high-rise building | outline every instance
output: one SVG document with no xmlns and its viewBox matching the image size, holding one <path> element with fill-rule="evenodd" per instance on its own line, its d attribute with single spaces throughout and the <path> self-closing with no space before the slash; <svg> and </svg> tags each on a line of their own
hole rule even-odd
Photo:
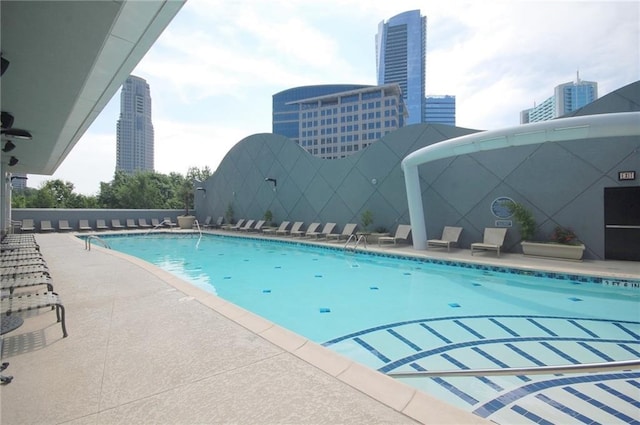
<svg viewBox="0 0 640 425">
<path fill-rule="evenodd" d="M 419 10 L 412 10 L 397 15 L 386 21 L 380 22 L 375 39 L 376 43 L 376 55 L 377 85 L 396 83 L 400 85 L 408 114 L 406 124 L 414 124 L 423 122 L 425 111 L 426 22 L 426 17 L 421 15 Z"/>
<path fill-rule="evenodd" d="M 326 159 L 342 158 L 360 151 L 390 132 L 404 126 L 405 114 L 403 101 L 399 84 L 390 84 L 383 86 L 367 86 L 311 97 L 291 100 L 286 103 L 291 120 L 299 116 L 297 129 L 289 129 L 292 136 L 295 132 L 295 137 L 288 136 L 311 154 Z M 322 92 L 321 86 L 313 86 L 314 90 L 310 91 L 308 87 L 287 90 L 281 93 L 300 93 Z M 274 130 L 276 125 L 274 111 Z M 274 96 L 274 106 L 276 98 L 279 94 Z"/>
<path fill-rule="evenodd" d="M 456 98 L 452 95 L 427 95 L 425 102 L 425 114 L 423 122 L 428 123 L 443 124 L 455 126 L 456 120 Z"/>
<path fill-rule="evenodd" d="M 529 109 L 521 111 L 520 116 L 520 124 L 549 120 L 559 117 L 576 110 L 594 101 L 598 98 L 597 89 L 597 82 L 585 81 L 581 80 L 578 73 L 577 78 L 575 82 L 569 82 L 556 86 L 554 90 L 554 95 L 546 99 L 544 102 Z"/>
<path fill-rule="evenodd" d="M 151 117 L 152 113 L 150 89 L 145 79 L 130 75 L 123 84 L 121 92 L 121 110 L 117 125 L 117 153 L 116 170 L 131 174 L 140 171 L 154 171 L 154 131 Z"/>
</svg>

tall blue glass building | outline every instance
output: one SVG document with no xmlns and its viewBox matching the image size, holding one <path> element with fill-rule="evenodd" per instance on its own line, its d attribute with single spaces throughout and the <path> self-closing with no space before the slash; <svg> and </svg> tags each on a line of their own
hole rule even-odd
<svg viewBox="0 0 640 425">
<path fill-rule="evenodd" d="M 376 36 L 376 56 L 377 84 L 382 85 L 393 83 L 398 83 L 402 90 L 405 104 L 408 114 L 406 124 L 414 124 L 423 122 L 425 111 L 426 24 L 426 17 L 420 15 L 420 10 L 412 10 L 397 15 L 386 21 L 380 22 Z"/>
<path fill-rule="evenodd" d="M 520 120 L 521 124 L 550 120 L 567 114 L 581 108 L 598 99 L 597 86 L 597 82 L 585 81 L 581 80 L 578 73 L 577 78 L 575 82 L 569 82 L 556 86 L 554 90 L 554 95 L 546 99 L 544 102 L 529 109 L 521 111 L 520 116 Z"/>
<path fill-rule="evenodd" d="M 424 122 L 427 123 L 443 124 L 448 125 L 455 126 L 456 120 L 456 98 L 452 95 L 429 95 L 426 97 Z"/>
</svg>

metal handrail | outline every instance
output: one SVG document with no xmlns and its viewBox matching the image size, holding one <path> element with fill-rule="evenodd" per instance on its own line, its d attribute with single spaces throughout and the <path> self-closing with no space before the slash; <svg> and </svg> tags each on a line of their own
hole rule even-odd
<svg viewBox="0 0 640 425">
<path fill-rule="evenodd" d="M 164 220 L 157 225 L 147 231 L 143 236 L 145 236 L 152 232 L 152 231 L 164 226 L 167 222 L 167 220 Z"/>
<path fill-rule="evenodd" d="M 355 234 L 351 234 L 347 240 L 344 246 L 345 251 L 348 247 L 348 246 L 352 239 L 356 239 L 357 236 Z M 356 244 L 357 246 L 357 242 L 356 240 Z"/>
<path fill-rule="evenodd" d="M 199 246 L 199 244 L 202 238 L 202 232 L 197 219 L 195 219 L 194 222 L 198 230 L 199 234 L 199 238 L 196 244 L 196 250 Z"/>
<path fill-rule="evenodd" d="M 367 249 L 367 242 L 366 235 L 363 234 L 359 236 L 357 241 L 354 247 L 354 251 L 357 248 L 361 241 L 364 241 L 364 248 Z"/>
<path fill-rule="evenodd" d="M 391 372 L 386 375 L 396 378 L 431 377 L 483 376 L 518 375 L 535 375 L 546 374 L 569 373 L 589 373 L 613 370 L 623 370 L 636 369 L 640 368 L 640 359 L 617 361 L 602 363 L 592 363 L 552 366 L 522 367 L 495 369 L 479 369 L 457 370 L 433 371 L 395 372 Z"/>
<path fill-rule="evenodd" d="M 85 250 L 91 251 L 91 241 L 93 240 L 101 242 L 105 248 L 110 249 L 112 249 L 111 248 L 108 243 L 99 237 L 95 235 L 89 235 L 85 240 Z"/>
</svg>

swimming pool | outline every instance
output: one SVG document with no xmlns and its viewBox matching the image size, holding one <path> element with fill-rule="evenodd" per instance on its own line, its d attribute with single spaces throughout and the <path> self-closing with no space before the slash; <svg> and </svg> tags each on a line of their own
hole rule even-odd
<svg viewBox="0 0 640 425">
<path fill-rule="evenodd" d="M 640 357 L 639 288 L 634 285 L 612 288 L 603 286 L 601 280 L 575 276 L 537 277 L 501 268 L 453 266 L 414 260 L 347 252 L 337 249 L 316 248 L 304 244 L 220 236 L 205 236 L 196 247 L 196 239 L 189 236 L 150 236 L 109 238 L 112 248 L 131 254 L 150 262 L 228 300 L 344 355 L 383 372 L 413 370 L 548 365 L 626 360 Z M 552 392 L 568 386 L 560 377 L 528 377 L 407 379 L 408 383 L 455 404 L 498 422 L 540 414 L 535 411 L 553 406 L 563 416 L 575 411 L 540 390 Z M 638 375 L 603 374 L 586 390 L 578 389 L 574 399 L 585 393 L 594 395 L 592 386 L 624 403 L 618 408 L 618 418 L 633 418 L 638 412 L 638 404 L 624 400 L 624 395 L 639 392 Z M 535 397 L 535 403 L 512 404 L 513 399 L 525 400 L 523 388 Z M 573 388 L 583 382 L 573 376 Z"/>
</svg>

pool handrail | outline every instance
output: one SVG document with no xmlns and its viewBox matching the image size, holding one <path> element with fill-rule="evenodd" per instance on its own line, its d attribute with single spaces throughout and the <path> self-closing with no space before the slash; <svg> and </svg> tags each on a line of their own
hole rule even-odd
<svg viewBox="0 0 640 425">
<path fill-rule="evenodd" d="M 587 373 L 600 372 L 612 370 L 623 370 L 636 369 L 640 368 L 640 359 L 635 359 L 631 360 L 626 360 L 596 363 L 572 364 L 567 365 L 526 367 L 477 369 L 426 371 L 392 372 L 387 373 L 388 376 L 395 378 L 436 377 L 476 376 L 531 375 L 546 375 L 562 373 Z"/>
<path fill-rule="evenodd" d="M 85 250 L 91 251 L 91 242 L 92 240 L 99 241 L 103 246 L 104 247 L 108 249 L 112 249 L 111 248 L 108 243 L 99 237 L 95 235 L 90 235 L 85 238 Z"/>
</svg>

